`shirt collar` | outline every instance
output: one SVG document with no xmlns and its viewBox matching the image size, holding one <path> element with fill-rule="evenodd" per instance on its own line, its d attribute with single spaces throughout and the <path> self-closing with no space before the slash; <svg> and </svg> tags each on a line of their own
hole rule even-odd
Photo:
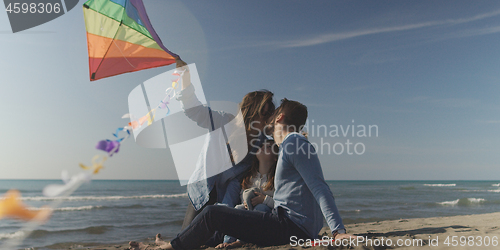
<svg viewBox="0 0 500 250">
<path fill-rule="evenodd" d="M 292 135 L 295 134 L 302 136 L 303 136 L 303 135 L 297 132 L 292 132 L 288 134 L 283 140 L 281 144 L 285 141 L 286 141 L 287 138 Z"/>
</svg>

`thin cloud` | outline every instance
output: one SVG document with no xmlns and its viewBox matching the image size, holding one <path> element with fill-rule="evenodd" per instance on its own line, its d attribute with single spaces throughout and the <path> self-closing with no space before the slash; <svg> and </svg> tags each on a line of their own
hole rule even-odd
<svg viewBox="0 0 500 250">
<path fill-rule="evenodd" d="M 500 15 L 500 9 L 491 12 L 480 14 L 467 18 L 452 19 L 433 21 L 389 27 L 383 27 L 359 30 L 337 33 L 333 33 L 323 34 L 308 38 L 303 38 L 280 41 L 274 41 L 270 40 L 262 41 L 250 41 L 247 39 L 244 43 L 233 42 L 231 45 L 222 47 L 218 49 L 212 49 L 215 51 L 221 51 L 236 50 L 248 48 L 261 48 L 273 50 L 278 49 L 296 48 L 313 46 L 354 38 L 369 35 L 388 33 L 402 31 L 406 31 L 424 28 L 433 27 L 457 25 L 482 20 Z M 469 29 L 457 32 L 435 35 L 427 39 L 431 41 L 439 41 L 449 39 L 484 35 L 496 33 L 500 33 L 500 26 L 496 26 L 479 29 Z M 388 61 L 380 61 L 368 62 L 360 61 L 359 64 L 374 63 L 384 63 Z M 389 61 L 394 61 L 401 60 L 401 58 L 391 58 Z"/>
<path fill-rule="evenodd" d="M 429 27 L 448 25 L 456 25 L 476 21 L 500 15 L 500 9 L 492 12 L 481 14 L 468 18 L 452 19 L 436 21 L 432 21 L 414 24 L 398 26 L 377 28 L 337 33 L 325 34 L 310 38 L 304 39 L 300 39 L 289 41 L 276 42 L 274 45 L 282 48 L 292 48 L 312 46 L 327 43 L 368 35 L 386 33 L 411 30 Z M 486 30 L 482 32 L 493 32 L 495 29 L 489 31 Z"/>
<path fill-rule="evenodd" d="M 477 36 L 493 34 L 496 33 L 500 33 L 500 26 L 496 26 L 492 27 L 488 27 L 479 29 L 469 29 L 444 35 L 443 35 L 436 40 L 444 40 L 456 38 L 460 38 Z"/>
</svg>

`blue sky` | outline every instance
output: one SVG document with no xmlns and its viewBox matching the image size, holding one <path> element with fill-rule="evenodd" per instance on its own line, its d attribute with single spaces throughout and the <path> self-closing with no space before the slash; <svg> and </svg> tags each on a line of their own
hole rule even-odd
<svg viewBox="0 0 500 250">
<path fill-rule="evenodd" d="M 302 102 L 309 107 L 309 119 L 316 125 L 378 125 L 378 137 L 326 137 L 322 139 L 329 144 L 351 142 L 365 145 L 365 154 L 324 154 L 320 156 L 326 179 L 343 180 L 395 180 L 500 179 L 499 153 L 500 129 L 500 69 L 500 2 L 496 1 L 186 1 L 144 0 L 150 19 L 166 47 L 178 54 L 188 63 L 196 63 L 207 100 L 239 102 L 247 92 L 265 88 L 274 92 L 277 103 L 284 97 Z M 0 96 L 2 123 L 0 150 L 0 178 L 33 179 L 58 179 L 63 168 L 73 174 L 79 172 L 78 163 L 88 163 L 97 152 L 94 148 L 97 141 L 111 137 L 111 133 L 126 122 L 119 117 L 128 112 L 127 96 L 132 89 L 148 79 L 173 68 L 173 66 L 127 74 L 92 82 L 88 78 L 88 59 L 82 9 L 77 7 L 60 18 L 26 31 L 12 34 L 6 13 L 0 11 L 0 69 L 2 73 L 2 90 Z M 132 141 L 127 141 L 96 178 L 107 179 L 176 179 L 175 169 L 168 150 L 140 148 Z M 320 143 L 321 137 L 310 137 L 312 142 Z"/>
</svg>

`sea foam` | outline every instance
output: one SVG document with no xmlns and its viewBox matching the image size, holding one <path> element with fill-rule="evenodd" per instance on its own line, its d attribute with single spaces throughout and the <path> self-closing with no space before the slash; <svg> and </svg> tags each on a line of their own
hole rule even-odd
<svg viewBox="0 0 500 250">
<path fill-rule="evenodd" d="M 472 205 L 481 203 L 486 201 L 485 199 L 481 198 L 461 198 L 463 199 L 458 199 L 451 201 L 438 202 L 438 204 L 443 205 L 449 205 L 453 206 L 458 205 Z"/>
<path fill-rule="evenodd" d="M 10 239 L 15 238 L 22 237 L 26 234 L 22 231 L 18 231 L 14 233 L 10 233 L 0 234 L 0 240 L 5 239 Z"/>
<path fill-rule="evenodd" d="M 457 185 L 455 184 L 422 184 L 425 186 L 440 187 L 453 187 Z"/>
<path fill-rule="evenodd" d="M 71 207 L 66 207 L 56 208 L 52 210 L 54 211 L 76 211 L 89 210 L 98 208 L 102 208 L 102 206 L 92 206 L 88 205 L 90 206 Z M 44 209 L 43 207 L 41 208 L 30 208 L 30 210 L 40 210 Z"/>
</svg>

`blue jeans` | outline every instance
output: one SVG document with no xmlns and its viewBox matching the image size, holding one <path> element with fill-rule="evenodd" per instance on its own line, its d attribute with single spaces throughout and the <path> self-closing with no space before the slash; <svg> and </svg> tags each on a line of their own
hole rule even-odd
<svg viewBox="0 0 500 250">
<path fill-rule="evenodd" d="M 190 225 L 171 241 L 173 248 L 177 250 L 184 250 L 197 248 L 202 245 L 213 236 L 216 231 L 225 235 L 230 235 L 239 239 L 245 242 L 252 243 L 262 246 L 282 245 L 290 243 L 290 237 L 295 236 L 299 239 L 308 239 L 308 235 L 287 217 L 285 211 L 281 208 L 274 209 L 272 213 L 266 213 L 258 211 L 250 211 L 231 208 L 224 206 L 207 206 L 193 221 Z"/>
<path fill-rule="evenodd" d="M 253 209 L 253 211 L 258 211 L 267 213 L 271 213 L 272 211 L 272 209 L 266 205 L 264 204 L 257 204 Z M 229 235 L 225 235 L 224 238 L 223 242 L 226 243 L 231 243 L 236 241 L 238 239 Z M 236 207 L 238 207 L 237 205 Z"/>
</svg>

